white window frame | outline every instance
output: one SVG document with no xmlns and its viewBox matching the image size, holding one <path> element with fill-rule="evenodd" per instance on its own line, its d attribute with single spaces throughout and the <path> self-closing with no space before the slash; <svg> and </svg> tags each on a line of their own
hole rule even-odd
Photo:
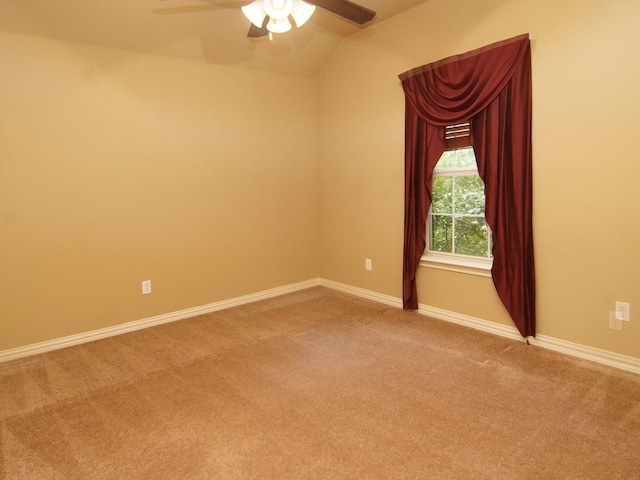
<svg viewBox="0 0 640 480">
<path fill-rule="evenodd" d="M 424 267 L 486 277 L 491 277 L 491 270 L 493 263 L 493 257 L 485 257 L 433 251 L 429 249 L 429 244 L 430 234 L 429 230 L 431 223 L 431 208 L 428 215 L 426 236 L 427 242 L 425 251 L 421 258 L 420 265 Z M 453 176 L 469 174 L 478 174 L 477 163 L 475 168 L 453 168 L 441 172 L 435 171 L 433 175 L 444 176 Z"/>
</svg>

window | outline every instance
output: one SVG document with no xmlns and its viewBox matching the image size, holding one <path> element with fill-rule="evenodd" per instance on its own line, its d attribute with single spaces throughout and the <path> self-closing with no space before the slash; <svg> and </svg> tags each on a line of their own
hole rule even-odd
<svg viewBox="0 0 640 480">
<path fill-rule="evenodd" d="M 484 216 L 485 208 L 484 184 L 478 173 L 474 152 L 469 140 L 469 122 L 447 127 L 445 133 L 447 148 L 436 165 L 433 180 L 433 199 L 427 224 L 427 233 L 428 245 L 423 260 L 426 266 L 488 276 L 492 261 L 491 233 Z"/>
</svg>

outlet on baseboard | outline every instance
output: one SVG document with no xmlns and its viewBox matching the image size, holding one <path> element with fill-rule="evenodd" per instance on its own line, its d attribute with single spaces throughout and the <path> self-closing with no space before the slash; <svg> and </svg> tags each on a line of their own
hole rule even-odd
<svg viewBox="0 0 640 480">
<path fill-rule="evenodd" d="M 147 281 L 142 281 L 142 285 L 141 286 L 143 295 L 150 294 L 151 292 L 151 281 L 149 280 L 145 280 Z"/>
</svg>

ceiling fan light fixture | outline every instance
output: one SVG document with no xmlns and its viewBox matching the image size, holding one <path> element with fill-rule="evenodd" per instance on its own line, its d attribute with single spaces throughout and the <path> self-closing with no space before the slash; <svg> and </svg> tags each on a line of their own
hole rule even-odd
<svg viewBox="0 0 640 480">
<path fill-rule="evenodd" d="M 266 27 L 269 32 L 274 33 L 284 33 L 292 29 L 292 25 L 286 17 L 283 19 L 278 19 L 271 17 Z"/>
<path fill-rule="evenodd" d="M 265 19 L 267 15 L 267 13 L 264 8 L 265 4 L 265 0 L 255 0 L 254 2 L 246 6 L 242 6 L 241 9 L 245 16 L 257 27 L 262 28 Z"/>
<path fill-rule="evenodd" d="M 254 0 L 251 4 L 242 7 L 242 11 L 252 24 L 247 35 L 250 38 L 259 38 L 267 36 L 271 39 L 273 33 L 283 33 L 292 29 L 294 24 L 298 27 L 303 26 L 315 12 L 317 6 L 357 24 L 362 26 L 376 18 L 376 12 L 347 0 Z"/>
<path fill-rule="evenodd" d="M 316 6 L 305 2 L 302 0 L 293 0 L 293 5 L 292 9 L 291 14 L 295 22 L 297 27 L 302 27 L 313 14 L 315 12 Z"/>
<path fill-rule="evenodd" d="M 280 20 L 286 20 L 289 15 L 291 14 L 293 6 L 293 0 L 264 0 L 264 9 L 266 13 L 271 19 Z"/>
</svg>

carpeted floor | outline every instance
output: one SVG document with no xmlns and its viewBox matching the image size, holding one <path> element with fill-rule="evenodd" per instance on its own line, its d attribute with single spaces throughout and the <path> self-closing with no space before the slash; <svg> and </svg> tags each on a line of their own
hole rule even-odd
<svg viewBox="0 0 640 480">
<path fill-rule="evenodd" d="M 190 479 L 640 479 L 640 376 L 556 354 L 542 349 L 427 318 L 322 288 L 316 288 L 248 305 L 0 365 L 0 479 Z"/>
</svg>

